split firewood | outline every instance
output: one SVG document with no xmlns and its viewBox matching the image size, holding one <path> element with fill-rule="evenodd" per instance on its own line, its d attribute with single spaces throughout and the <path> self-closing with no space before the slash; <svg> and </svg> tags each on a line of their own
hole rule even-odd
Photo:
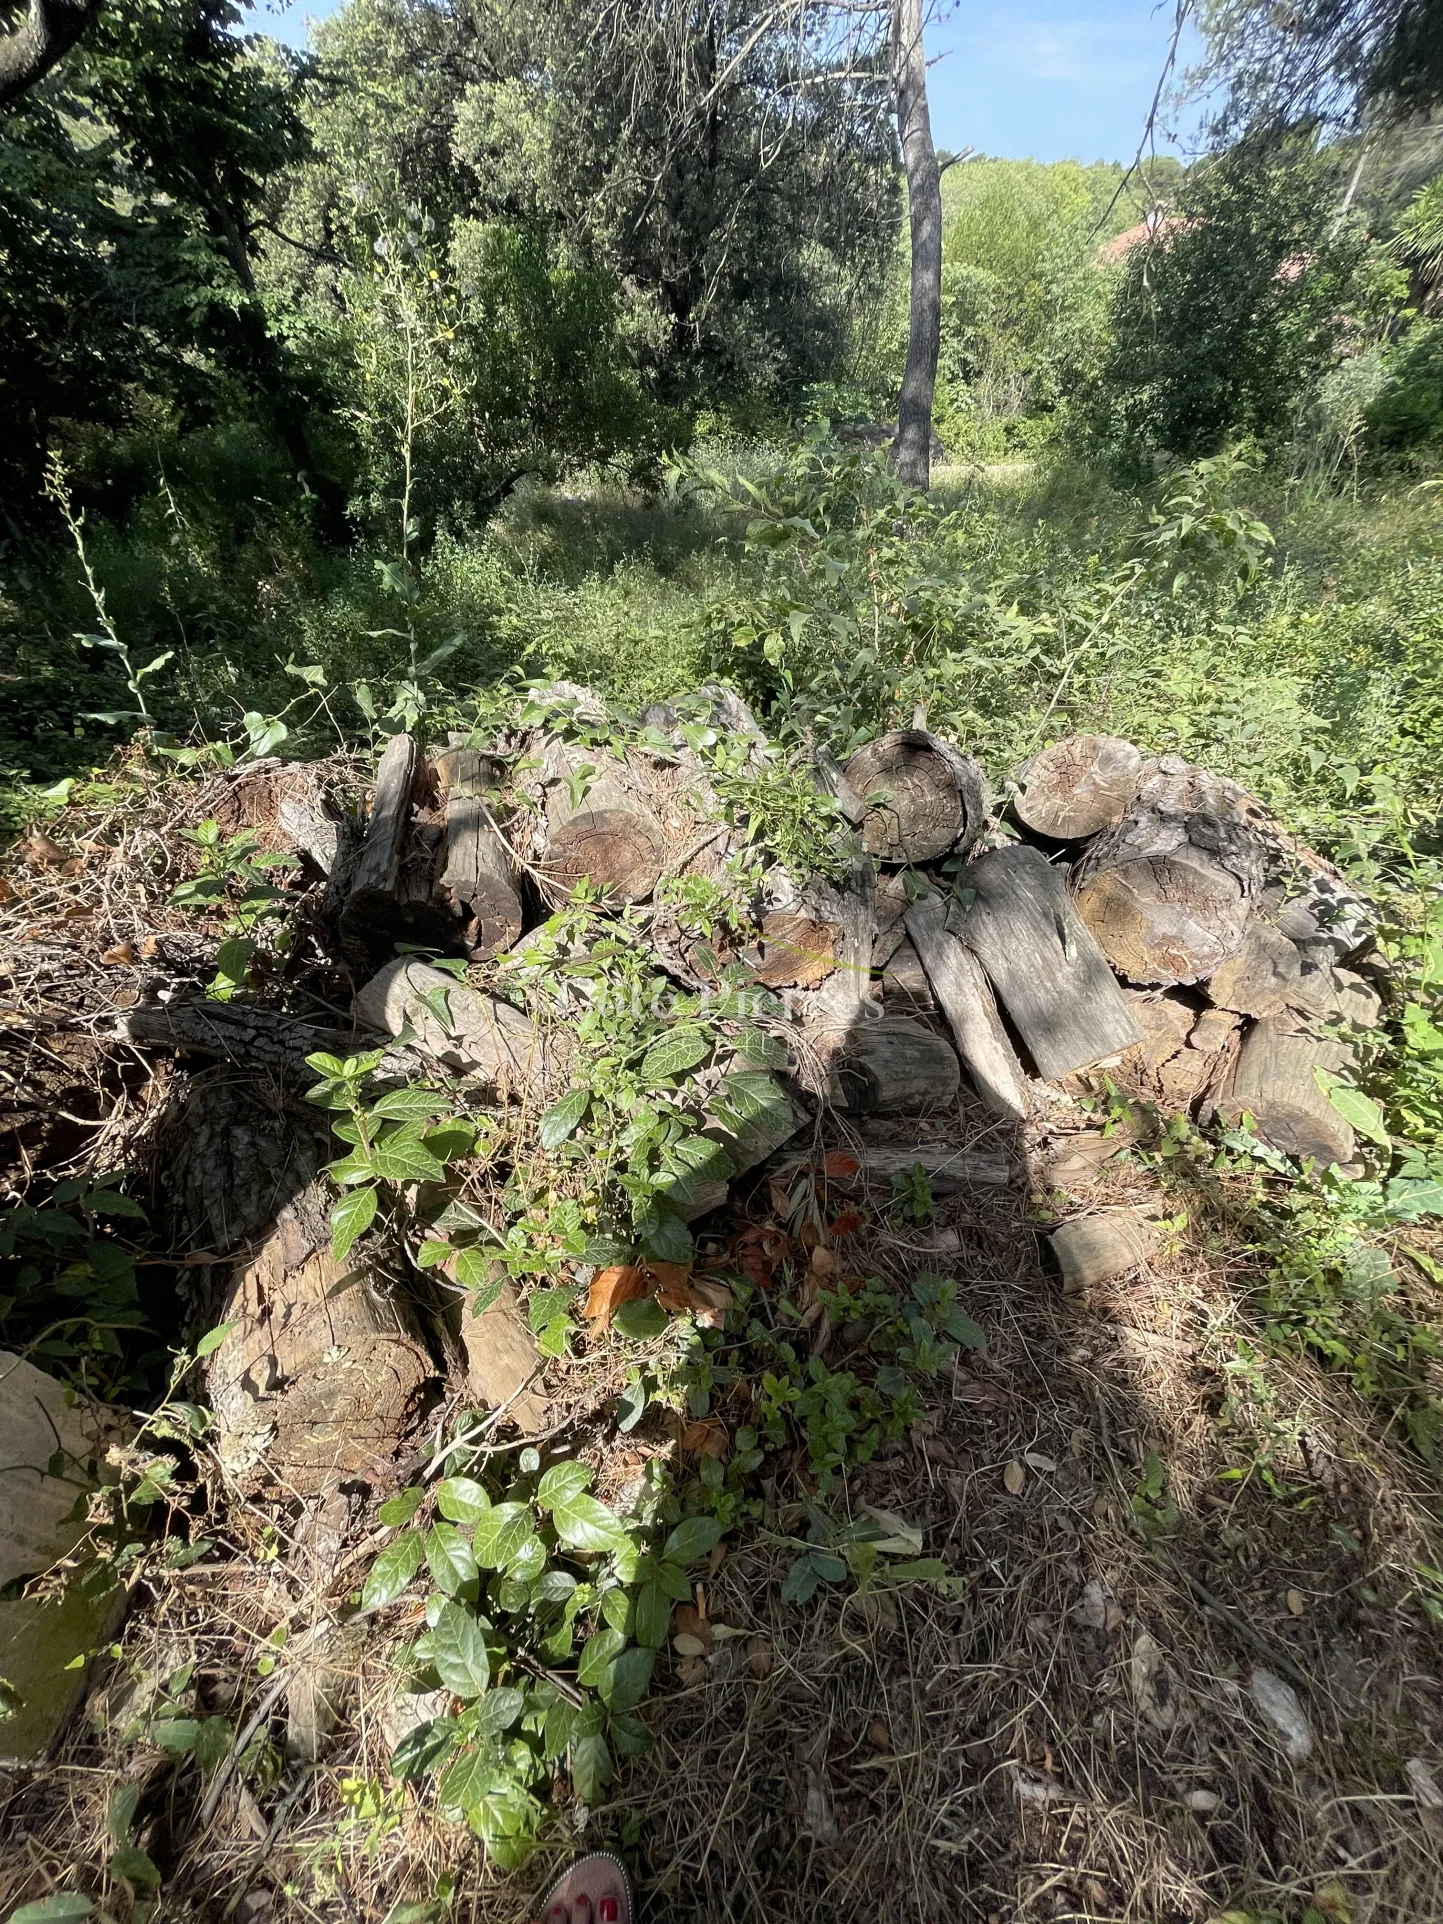
<svg viewBox="0 0 1443 1924">
<path fill-rule="evenodd" d="M 1301 953 L 1302 970 L 1293 1002 L 1295 1007 L 1322 1018 L 1346 1032 L 1365 1034 L 1375 1029 L 1381 1017 L 1382 1001 L 1375 987 L 1359 973 L 1334 966 L 1331 962 L 1331 950 L 1321 946 Z"/>
<path fill-rule="evenodd" d="M 920 897 L 905 913 L 905 925 L 952 1030 L 960 1055 L 979 1096 L 993 1113 L 1012 1121 L 1023 1121 L 1028 1110 L 1024 1073 L 1000 1018 L 990 985 L 978 959 L 946 926 L 946 911 L 939 896 Z"/>
<path fill-rule="evenodd" d="M 1215 1008 L 1200 1013 L 1187 1038 L 1187 1048 L 1214 1057 L 1229 1048 L 1240 1027 L 1239 1017 L 1230 1010 Z"/>
<path fill-rule="evenodd" d="M 1142 784 L 1144 764 L 1140 751 L 1131 743 L 1111 736 L 1086 734 L 1068 737 L 1045 748 L 1020 771 L 1012 808 L 1024 825 L 1047 838 L 1064 841 L 1084 839 L 1119 822 Z"/>
<path fill-rule="evenodd" d="M 1087 1130 L 1060 1138 L 1054 1146 L 1046 1165 L 1046 1180 L 1050 1186 L 1060 1189 L 1077 1189 L 1096 1181 L 1102 1170 L 1111 1159 L 1138 1140 L 1140 1132 L 1135 1126 L 1123 1123 L 1106 1130 Z"/>
<path fill-rule="evenodd" d="M 819 745 L 814 752 L 814 767 L 817 783 L 822 792 L 830 795 L 835 799 L 842 814 L 854 826 L 860 826 L 866 814 L 866 804 L 864 798 L 858 795 L 842 767 L 825 747 Z"/>
<path fill-rule="evenodd" d="M 976 1187 L 1005 1187 L 1011 1179 L 1011 1165 L 1003 1154 L 955 1149 L 933 1143 L 911 1144 L 866 1144 L 852 1150 L 859 1166 L 856 1175 L 835 1178 L 838 1183 L 888 1187 L 897 1176 L 906 1176 L 920 1163 L 936 1197 L 964 1193 Z"/>
<path fill-rule="evenodd" d="M 445 809 L 444 861 L 439 884 L 463 928 L 469 953 L 477 957 L 493 955 L 511 947 L 522 933 L 523 919 L 514 858 L 495 825 L 487 799 L 499 788 L 505 772 L 494 759 L 464 748 L 453 748 L 437 758 L 436 771 Z"/>
<path fill-rule="evenodd" d="M 887 864 L 927 863 L 955 849 L 965 853 L 981 834 L 986 818 L 986 793 L 981 768 L 939 738 L 920 729 L 896 730 L 856 750 L 845 767 L 846 781 L 868 808 L 861 829 L 864 849 Z"/>
<path fill-rule="evenodd" d="M 1195 1008 L 1170 993 L 1128 990 L 1131 1011 L 1142 1035 L 1140 1053 L 1143 1066 L 1150 1071 L 1156 1071 L 1185 1047 L 1197 1015 Z"/>
<path fill-rule="evenodd" d="M 874 970 L 884 968 L 907 937 L 904 918 L 909 902 L 907 892 L 908 877 L 905 872 L 894 871 L 878 877 L 875 899 L 877 926 L 873 947 L 872 966 Z"/>
<path fill-rule="evenodd" d="M 836 1107 L 858 1115 L 929 1114 L 952 1106 L 960 1087 L 960 1070 L 956 1053 L 936 1031 L 910 1019 L 883 1015 L 859 1020 L 838 1038 L 826 1057 L 828 1098 Z"/>
<path fill-rule="evenodd" d="M 1239 950 L 1219 967 L 1208 980 L 1205 991 L 1216 1006 L 1243 1015 L 1262 1016 L 1276 1014 L 1297 1001 L 1301 985 L 1302 959 L 1295 944 L 1264 920 L 1254 917 L 1247 927 Z"/>
<path fill-rule="evenodd" d="M 545 1039 L 527 1016 L 506 1003 L 460 984 L 450 975 L 413 958 L 400 957 L 387 964 L 357 993 L 354 1006 L 357 1022 L 370 1031 L 397 1036 L 408 1032 L 422 1052 L 467 1076 L 473 1076 L 506 1095 L 546 1089 L 552 1079 L 561 1073 L 570 1048 L 563 1033 Z"/>
<path fill-rule="evenodd" d="M 351 948 L 377 955 L 391 951 L 398 940 L 441 948 L 451 947 L 458 932 L 448 905 L 436 888 L 436 869 L 442 833 L 440 822 L 419 822 L 414 814 L 418 793 L 431 778 L 410 735 L 393 735 L 380 759 L 368 823 L 340 919 L 341 938 Z"/>
<path fill-rule="evenodd" d="M 1022 844 L 992 850 L 969 865 L 963 880 L 974 898 L 968 907 L 951 911 L 947 924 L 977 956 L 1044 1080 L 1056 1079 L 1122 1053 L 1143 1039 L 1126 996 L 1068 897 L 1061 876 L 1040 850 Z"/>
<path fill-rule="evenodd" d="M 586 749 L 552 739 L 544 747 L 541 778 L 545 786 L 545 872 L 567 888 L 584 878 L 623 902 L 638 902 L 650 896 L 660 878 L 667 853 L 667 840 L 643 785 L 626 762 L 616 760 L 603 749 Z"/>
<path fill-rule="evenodd" d="M 318 1079 L 305 1058 L 319 1052 L 344 1056 L 356 1051 L 354 1033 L 314 1025 L 254 1005 L 199 999 L 140 1005 L 121 1014 L 120 1033 L 138 1046 L 201 1054 L 233 1063 L 278 1084 L 282 1099 L 298 1099 Z M 405 1081 L 424 1071 L 427 1062 L 418 1050 L 398 1045 L 386 1053 L 376 1073 L 384 1081 Z"/>
<path fill-rule="evenodd" d="M 1064 1292 L 1070 1294 L 1117 1277 L 1147 1262 L 1159 1246 L 1161 1236 L 1156 1223 L 1130 1207 L 1086 1215 L 1059 1227 L 1048 1239 L 1061 1272 Z"/>
<path fill-rule="evenodd" d="M 312 1497 L 354 1478 L 383 1485 L 393 1477 L 393 1455 L 415 1419 L 433 1366 L 406 1304 L 370 1260 L 354 1253 L 346 1265 L 336 1263 L 330 1253 L 329 1192 L 319 1183 L 304 1190 L 279 1212 L 274 1229 L 254 1256 L 235 1268 L 220 1316 L 232 1328 L 204 1363 L 207 1397 L 216 1419 L 212 1439 L 218 1460 L 238 1486 L 250 1492 L 274 1482 L 295 1496 Z"/>
<path fill-rule="evenodd" d="M 1339 1073 L 1351 1065 L 1351 1051 L 1342 1040 L 1313 1033 L 1301 1018 L 1286 1014 L 1263 1017 L 1255 1023 L 1244 1038 L 1236 1061 L 1216 1104 L 1218 1114 L 1231 1124 L 1250 1114 L 1258 1136 L 1284 1154 L 1324 1165 L 1352 1163 L 1356 1147 L 1353 1130 L 1320 1086 L 1316 1070 Z"/>
<path fill-rule="evenodd" d="M 548 1426 L 549 1402 L 538 1382 L 542 1359 L 534 1337 L 519 1306 L 515 1290 L 499 1262 L 491 1267 L 490 1283 L 501 1282 L 500 1295 L 478 1315 L 473 1313 L 473 1293 L 456 1285 L 454 1335 L 459 1339 L 465 1362 L 468 1388 L 480 1404 L 490 1410 L 506 1405 L 508 1418 L 523 1435 L 538 1436 Z M 447 1262 L 446 1269 L 451 1274 L 455 1264 Z"/>
<path fill-rule="evenodd" d="M 1202 981 L 1239 950 L 1265 874 L 1265 852 L 1252 815 L 1260 807 L 1239 788 L 1168 756 L 1156 765 L 1120 824 L 1096 837 L 1074 874 L 1078 910 L 1113 968 L 1128 981 L 1140 984 L 1175 985 Z"/>
<path fill-rule="evenodd" d="M 883 1003 L 887 1014 L 927 1016 L 934 1013 L 938 1007 L 929 978 L 913 943 L 904 938 L 882 972 Z"/>
<path fill-rule="evenodd" d="M 836 968 L 823 985 L 816 1001 L 833 1023 L 852 1024 L 877 1014 L 871 979 L 876 923 L 876 879 L 872 858 L 854 847 L 845 878 L 838 892 L 838 937 L 835 950 Z"/>
</svg>

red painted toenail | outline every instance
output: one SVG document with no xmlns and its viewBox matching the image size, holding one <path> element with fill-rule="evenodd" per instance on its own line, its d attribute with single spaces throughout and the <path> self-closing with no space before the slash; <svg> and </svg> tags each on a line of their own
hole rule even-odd
<svg viewBox="0 0 1443 1924">
<path fill-rule="evenodd" d="M 618 1900 L 613 1896 L 606 1896 L 601 1899 L 599 1905 L 599 1916 L 602 1924 L 616 1924 L 619 1917 L 619 1907 Z"/>
</svg>

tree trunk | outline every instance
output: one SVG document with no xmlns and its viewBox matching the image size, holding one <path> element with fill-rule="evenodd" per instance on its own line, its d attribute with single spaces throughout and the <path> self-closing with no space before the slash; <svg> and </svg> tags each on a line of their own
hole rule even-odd
<svg viewBox="0 0 1443 1924">
<path fill-rule="evenodd" d="M 393 953 L 397 940 L 430 947 L 452 948 L 458 944 L 459 926 L 437 889 L 435 874 L 442 830 L 436 825 L 415 821 L 414 807 L 423 776 L 429 781 L 414 740 L 407 734 L 392 737 L 380 759 L 366 833 L 341 918 L 340 932 L 347 947 L 376 959 Z"/>
<path fill-rule="evenodd" d="M 97 12 L 100 0 L 31 0 L 25 18 L 0 40 L 0 107 L 17 98 L 44 77 L 80 37 Z"/>
<path fill-rule="evenodd" d="M 899 136 L 907 178 L 911 249 L 909 349 L 899 402 L 899 425 L 894 450 L 896 473 L 905 485 L 925 490 L 929 484 L 933 402 L 940 343 L 942 216 L 939 170 L 932 138 L 927 94 L 922 0 L 892 0 L 892 62 Z"/>
</svg>

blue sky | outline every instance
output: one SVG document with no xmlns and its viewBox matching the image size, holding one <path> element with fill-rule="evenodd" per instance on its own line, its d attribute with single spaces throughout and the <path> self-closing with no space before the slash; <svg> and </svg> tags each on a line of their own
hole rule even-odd
<svg viewBox="0 0 1443 1924">
<path fill-rule="evenodd" d="M 953 151 L 969 145 L 989 154 L 1040 159 L 1132 160 L 1171 39 L 1172 5 L 1155 8 L 1151 0 L 1022 0 L 1011 6 L 965 0 L 929 29 L 929 90 L 935 141 Z M 305 45 L 307 17 L 329 14 L 337 0 L 263 0 L 247 11 L 247 25 L 297 46 Z M 1182 49 L 1185 63 L 1197 45 L 1191 37 Z"/>
</svg>

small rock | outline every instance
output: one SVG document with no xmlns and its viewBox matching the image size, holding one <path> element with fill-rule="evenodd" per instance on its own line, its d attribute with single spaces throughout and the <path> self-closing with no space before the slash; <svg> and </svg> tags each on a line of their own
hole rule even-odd
<svg viewBox="0 0 1443 1924">
<path fill-rule="evenodd" d="M 1199 1788 L 1188 1792 L 1184 1799 L 1185 1807 L 1197 1815 L 1209 1815 L 1220 1807 L 1222 1800 L 1218 1794 L 1210 1790 Z"/>
<path fill-rule="evenodd" d="M 1252 1672 L 1248 1690 L 1253 1702 L 1272 1726 L 1290 1760 L 1296 1763 L 1304 1762 L 1313 1751 L 1313 1735 L 1300 1700 L 1293 1688 L 1273 1673 L 1261 1667 Z"/>
</svg>

